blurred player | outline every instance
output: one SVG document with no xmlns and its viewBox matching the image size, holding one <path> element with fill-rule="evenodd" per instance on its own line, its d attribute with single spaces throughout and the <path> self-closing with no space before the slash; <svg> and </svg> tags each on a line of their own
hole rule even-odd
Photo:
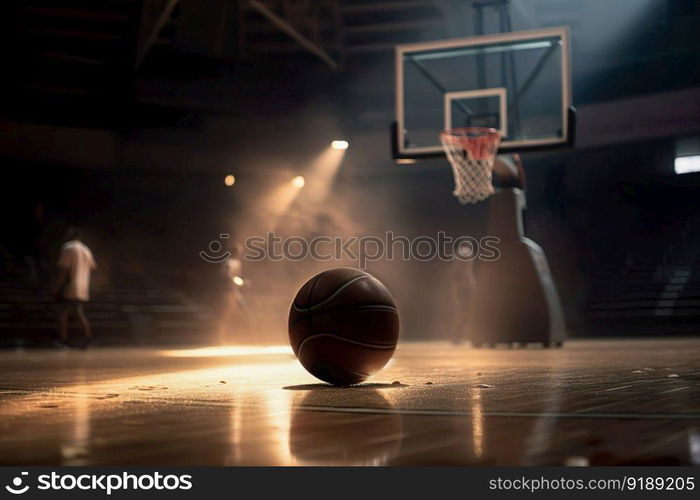
<svg viewBox="0 0 700 500">
<path fill-rule="evenodd" d="M 249 332 L 250 328 L 250 322 L 247 307 L 243 293 L 243 287 L 247 285 L 242 274 L 242 247 L 238 244 L 234 244 L 231 249 L 229 258 L 221 264 L 221 270 L 224 280 L 224 288 L 222 309 L 222 313 L 219 328 L 218 339 L 221 344 L 228 343 L 233 330 L 239 331 Z"/>
<path fill-rule="evenodd" d="M 452 262 L 451 278 L 452 278 L 451 284 L 454 316 L 454 326 L 452 339 L 453 343 L 460 343 L 466 339 L 468 335 L 467 328 L 471 303 L 476 289 L 476 280 L 474 270 L 474 261 L 478 253 L 478 249 L 472 249 L 471 245 L 464 243 L 458 247 L 459 258 L 455 257 Z"/>
<path fill-rule="evenodd" d="M 81 240 L 80 232 L 75 228 L 70 228 L 66 235 L 65 242 L 61 248 L 58 264 L 59 273 L 54 290 L 54 297 L 60 305 L 59 320 L 59 330 L 60 342 L 65 345 L 68 339 L 68 327 L 71 314 L 75 315 L 82 329 L 86 340 L 84 347 L 88 345 L 92 338 L 91 328 L 83 309 L 83 304 L 89 300 L 90 279 L 92 271 L 97 268 L 91 251 Z"/>
</svg>

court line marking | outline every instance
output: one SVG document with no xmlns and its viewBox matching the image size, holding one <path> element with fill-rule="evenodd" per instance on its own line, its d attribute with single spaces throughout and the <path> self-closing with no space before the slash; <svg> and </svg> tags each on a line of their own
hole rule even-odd
<svg viewBox="0 0 700 500">
<path fill-rule="evenodd" d="M 659 394 L 666 394 L 678 391 L 683 390 L 690 388 L 690 386 L 683 386 L 685 387 L 681 387 L 672 389 L 658 393 Z"/>
<path fill-rule="evenodd" d="M 650 414 L 628 413 L 592 413 L 536 412 L 515 412 L 481 411 L 478 416 L 540 418 L 544 417 L 551 418 L 580 418 L 607 419 L 627 419 L 660 420 L 668 419 L 677 420 L 700 420 L 700 414 L 695 413 L 681 414 Z M 339 407 L 303 405 L 293 407 L 299 410 L 329 412 L 368 414 L 391 414 L 425 416 L 474 416 L 474 412 L 455 410 L 431 410 L 409 409 L 385 409 L 354 407 Z"/>
<path fill-rule="evenodd" d="M 529 418 L 624 419 L 657 420 L 700 420 L 700 413 L 675 414 L 601 413 L 532 412 L 510 412 L 485 411 L 479 412 L 478 416 Z M 303 405 L 296 405 L 291 409 L 306 411 L 315 411 L 333 413 L 365 414 L 374 415 L 392 415 L 433 416 L 437 417 L 446 416 L 455 416 L 464 417 L 475 416 L 473 412 L 462 410 L 445 410 L 391 409 L 352 407 L 342 407 Z M 79 393 L 62 390 L 55 390 L 0 387 L 0 390 L 8 390 L 26 395 L 39 394 L 55 397 L 72 397 Z M 120 394 L 120 403 L 149 404 L 153 402 L 171 403 L 174 399 L 155 396 L 147 398 L 134 398 L 128 393 Z M 230 401 L 195 399 L 188 402 L 189 406 L 217 406 L 230 407 Z M 104 395 L 103 392 L 79 392 L 83 395 L 94 396 Z"/>
<path fill-rule="evenodd" d="M 608 389 L 606 389 L 600 392 L 610 392 L 619 390 L 631 387 L 634 385 L 632 384 L 628 385 L 625 385 Z"/>
</svg>

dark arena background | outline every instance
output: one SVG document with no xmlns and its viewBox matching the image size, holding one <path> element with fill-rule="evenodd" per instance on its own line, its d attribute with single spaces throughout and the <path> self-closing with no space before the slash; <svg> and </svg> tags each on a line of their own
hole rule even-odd
<svg viewBox="0 0 700 500">
<path fill-rule="evenodd" d="M 376 0 L 9 0 L 2 4 L 3 76 L 0 82 L 0 465 L 9 466 L 359 465 L 364 466 L 679 466 L 700 464 L 700 4 L 697 0 Z M 452 196 L 454 177 L 446 154 L 413 154 L 423 136 L 439 146 L 443 100 L 468 116 L 460 126 L 501 127 L 492 197 L 463 205 Z M 339 281 L 327 297 L 309 292 L 308 333 L 328 339 L 290 341 L 288 319 L 297 290 L 317 273 L 335 267 L 360 268 L 382 282 L 396 303 L 364 304 L 364 294 Z M 480 242 L 504 229 L 502 215 L 516 229 L 515 248 L 530 249 L 514 258 L 507 240 L 495 262 L 458 260 L 454 248 L 432 254 L 428 239 L 468 237 Z M 323 375 L 352 360 L 373 376 L 356 386 L 328 385 L 303 368 L 321 362 Z M 380 319 L 365 320 L 368 310 L 398 312 L 399 342 L 384 340 Z M 399 243 L 393 255 L 379 245 L 390 236 L 417 246 L 407 256 Z M 328 238 L 320 249 L 348 249 L 325 258 L 308 251 L 313 238 Z M 394 356 L 380 371 L 372 355 L 396 345 Z M 497 165 L 521 165 L 518 181 L 503 179 Z M 505 216 L 500 210 L 505 199 L 521 200 L 523 206 Z M 348 348 L 330 343 L 342 325 Z M 326 302 L 358 310 L 340 317 Z M 435 130 L 415 125 L 440 113 Z M 71 291 L 89 276 L 89 295 Z M 525 59 L 538 46 L 549 47 L 540 59 Z M 450 76 L 461 76 L 464 87 L 450 88 Z M 474 56 L 475 66 L 460 65 L 461 58 Z M 548 126 L 543 139 L 528 132 Z M 542 322 L 547 333 L 530 334 Z"/>
</svg>

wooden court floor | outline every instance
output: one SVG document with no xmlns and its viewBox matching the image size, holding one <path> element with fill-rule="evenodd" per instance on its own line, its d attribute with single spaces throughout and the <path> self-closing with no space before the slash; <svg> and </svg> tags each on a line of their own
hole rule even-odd
<svg viewBox="0 0 700 500">
<path fill-rule="evenodd" d="M 98 348 L 84 352 L 40 350 L 0 351 L 0 465 L 603 465 L 700 464 L 700 339 L 569 341 L 562 350 L 480 350 L 443 343 L 402 343 L 390 365 L 366 384 L 350 388 L 334 388 L 320 384 L 303 370 L 286 346 L 179 349 L 131 348 Z"/>
</svg>

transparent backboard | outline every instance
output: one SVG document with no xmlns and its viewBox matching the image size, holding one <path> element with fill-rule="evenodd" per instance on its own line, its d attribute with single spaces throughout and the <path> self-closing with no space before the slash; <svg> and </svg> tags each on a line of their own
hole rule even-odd
<svg viewBox="0 0 700 500">
<path fill-rule="evenodd" d="M 567 27 L 550 28 L 400 45 L 396 46 L 396 122 L 393 129 L 394 157 L 400 159 L 429 157 L 443 155 L 438 134 L 444 129 L 463 127 L 491 127 L 500 131 L 502 136 L 500 152 L 562 147 L 573 141 L 573 109 L 571 105 L 570 50 L 569 31 Z"/>
</svg>

